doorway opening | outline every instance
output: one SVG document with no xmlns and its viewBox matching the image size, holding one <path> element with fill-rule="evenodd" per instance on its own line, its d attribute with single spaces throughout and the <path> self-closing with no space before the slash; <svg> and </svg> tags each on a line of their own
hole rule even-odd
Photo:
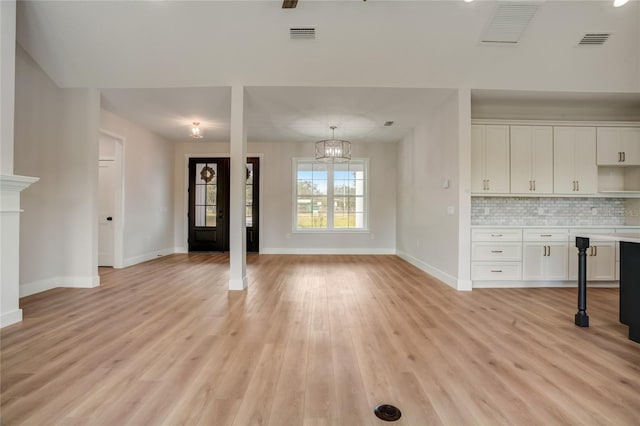
<svg viewBox="0 0 640 426">
<path fill-rule="evenodd" d="M 223 158 L 190 158 L 188 171 L 189 177 L 188 197 L 189 201 L 188 224 L 188 251 L 193 252 L 203 251 L 222 252 L 229 251 L 230 185 L 230 158 Z M 245 214 L 246 226 L 246 245 L 248 253 L 257 253 L 259 249 L 259 184 L 260 162 L 258 157 L 247 157 L 245 186 L 246 196 Z"/>
<path fill-rule="evenodd" d="M 123 267 L 123 152 L 124 138 L 100 129 L 99 140 L 98 185 L 99 190 L 98 203 L 98 266 L 105 266 L 117 268 Z"/>
</svg>

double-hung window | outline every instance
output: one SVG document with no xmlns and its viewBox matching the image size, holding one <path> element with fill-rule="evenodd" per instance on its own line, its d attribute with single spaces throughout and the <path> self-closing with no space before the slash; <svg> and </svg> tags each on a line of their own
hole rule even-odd
<svg viewBox="0 0 640 426">
<path fill-rule="evenodd" d="M 358 159 L 345 163 L 321 163 L 308 159 L 294 159 L 294 229 L 298 231 L 335 231 L 368 230 L 367 217 L 367 175 L 368 161 L 364 159 Z"/>
</svg>

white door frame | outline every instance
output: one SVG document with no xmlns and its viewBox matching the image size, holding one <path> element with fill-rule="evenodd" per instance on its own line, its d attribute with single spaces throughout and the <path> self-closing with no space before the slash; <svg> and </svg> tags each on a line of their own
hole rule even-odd
<svg viewBox="0 0 640 426">
<path fill-rule="evenodd" d="M 101 128 L 99 131 L 100 134 L 112 138 L 115 142 L 115 156 L 114 161 L 116 165 L 116 176 L 114 200 L 114 217 L 113 221 L 114 239 L 113 268 L 123 268 L 124 264 L 123 242 L 125 217 L 124 214 L 124 182 L 125 141 L 125 137 L 116 134 Z"/>
</svg>

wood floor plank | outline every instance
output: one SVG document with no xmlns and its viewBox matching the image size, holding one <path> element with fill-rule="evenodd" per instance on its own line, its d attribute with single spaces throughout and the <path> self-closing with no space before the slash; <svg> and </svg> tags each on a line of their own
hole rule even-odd
<svg viewBox="0 0 640 426">
<path fill-rule="evenodd" d="M 575 424 L 640 425 L 640 345 L 627 339 L 627 328 L 618 322 L 618 289 L 589 289 L 590 329 L 575 327 L 572 322 L 576 301 L 576 289 L 481 289 L 459 293 L 395 256 L 250 255 L 247 268 L 248 291 L 228 292 L 228 254 L 185 254 L 169 256 L 124 269 L 100 268 L 101 286 L 94 289 L 56 289 L 21 299 L 24 321 L 0 330 L 0 422 L 4 425 L 157 425 L 381 425 L 372 412 L 378 403 L 396 404 L 404 413 L 398 425 L 562 425 Z"/>
</svg>

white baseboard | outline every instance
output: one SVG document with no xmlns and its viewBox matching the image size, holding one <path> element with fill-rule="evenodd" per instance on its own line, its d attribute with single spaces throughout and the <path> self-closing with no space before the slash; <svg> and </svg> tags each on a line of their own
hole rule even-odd
<svg viewBox="0 0 640 426">
<path fill-rule="evenodd" d="M 188 249 L 185 247 L 174 247 L 173 252 L 174 253 L 184 254 L 188 253 Z"/>
<path fill-rule="evenodd" d="M 59 287 L 76 288 L 93 288 L 99 286 L 100 282 L 100 277 L 96 275 L 96 276 L 85 277 L 81 276 L 55 277 L 23 284 L 19 285 L 20 298 Z"/>
<path fill-rule="evenodd" d="M 473 281 L 473 288 L 577 288 L 577 281 Z M 619 287 L 619 282 L 614 282 L 605 281 L 601 282 L 587 282 L 587 288 L 615 288 Z"/>
<path fill-rule="evenodd" d="M 396 254 L 396 250 L 391 248 L 351 248 L 347 249 L 333 248 L 262 248 L 259 254 L 299 254 L 304 255 L 308 254 L 329 255 L 392 255 Z"/>
<path fill-rule="evenodd" d="M 457 290 L 471 290 L 471 286 L 465 285 L 464 280 L 459 280 L 455 277 L 441 270 L 402 251 L 398 251 L 397 255 L 408 262 L 425 272 L 433 276 L 444 283 Z"/>
<path fill-rule="evenodd" d="M 173 248 L 169 248 L 148 253 L 124 259 L 123 263 L 123 267 L 127 267 L 131 266 L 147 261 L 155 259 L 158 257 L 164 256 L 169 254 L 173 254 L 175 252 L 175 248 L 171 247 Z"/>
<path fill-rule="evenodd" d="M 14 324 L 22 321 L 22 309 L 17 309 L 10 312 L 4 313 L 0 316 L 0 328 Z"/>
</svg>

